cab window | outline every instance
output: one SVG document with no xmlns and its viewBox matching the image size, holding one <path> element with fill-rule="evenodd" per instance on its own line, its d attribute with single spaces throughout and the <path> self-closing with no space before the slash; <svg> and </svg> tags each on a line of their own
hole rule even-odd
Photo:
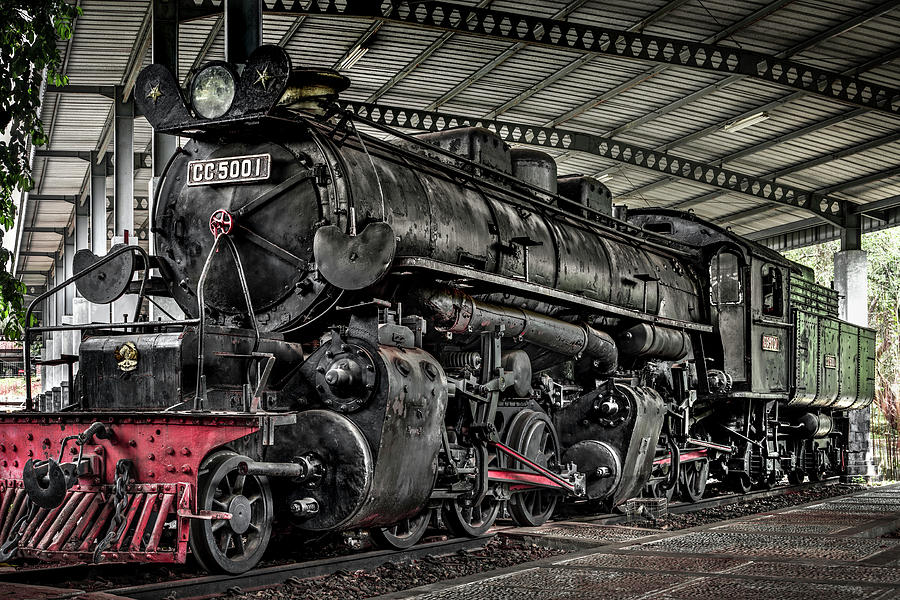
<svg viewBox="0 0 900 600">
<path fill-rule="evenodd" d="M 762 312 L 764 316 L 779 317 L 784 317 L 783 285 L 782 272 L 776 265 L 767 264 L 762 267 L 761 279 L 762 297 Z"/>
<path fill-rule="evenodd" d="M 720 250 L 712 259 L 710 263 L 710 300 L 713 305 L 732 304 L 742 303 L 742 287 L 740 263 L 739 257 L 735 254 L 726 250 Z"/>
</svg>

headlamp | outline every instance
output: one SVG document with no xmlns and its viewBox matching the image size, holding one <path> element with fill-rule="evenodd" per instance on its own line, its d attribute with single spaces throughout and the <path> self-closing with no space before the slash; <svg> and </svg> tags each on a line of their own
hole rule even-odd
<svg viewBox="0 0 900 600">
<path fill-rule="evenodd" d="M 217 118 L 225 114 L 231 106 L 235 95 L 235 78 L 231 70 L 220 64 L 214 64 L 203 68 L 194 77 L 191 88 L 191 100 L 193 107 L 197 114 L 204 118 L 209 119 Z"/>
</svg>

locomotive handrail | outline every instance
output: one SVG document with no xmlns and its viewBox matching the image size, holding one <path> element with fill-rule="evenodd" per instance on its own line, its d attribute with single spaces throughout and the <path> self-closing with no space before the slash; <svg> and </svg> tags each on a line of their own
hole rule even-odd
<svg viewBox="0 0 900 600">
<path fill-rule="evenodd" d="M 616 221 L 612 225 L 589 220 L 561 206 L 557 201 L 555 205 L 548 202 L 540 203 L 533 198 L 516 194 L 522 200 L 534 206 L 551 210 L 568 217 L 589 228 L 597 228 L 621 238 L 625 237 L 616 225 L 620 224 L 634 230 L 634 233 L 642 236 L 642 242 L 661 250 L 683 256 L 692 256 L 696 254 L 686 247 L 680 248 L 675 246 L 672 241 L 652 232 L 644 230 L 624 221 L 619 221 L 589 206 L 582 206 L 578 209 L 601 218 Z M 405 141 L 426 148 L 430 151 L 445 155 L 458 161 L 471 164 L 479 169 L 509 179 L 509 175 L 483 164 L 478 163 L 440 147 L 431 145 L 421 140 L 353 112 L 338 108 L 342 111 L 372 127 L 384 131 Z M 571 202 L 571 200 L 520 180 L 515 180 L 516 185 L 530 189 L 542 195 Z M 479 182 L 506 193 L 515 193 L 515 191 L 499 187 L 488 180 Z M 391 149 L 395 152 L 412 154 L 421 159 L 423 157 L 397 145 Z M 442 163 L 443 168 L 460 171 L 460 169 Z M 649 235 L 659 239 L 659 242 L 649 239 Z M 462 171 L 468 178 L 471 174 Z"/>
<path fill-rule="evenodd" d="M 148 253 L 139 246 L 128 245 L 113 251 L 101 258 L 101 259 L 36 297 L 29 305 L 25 312 L 24 345 L 24 358 L 26 394 L 25 411 L 33 411 L 33 402 L 31 390 L 31 358 L 30 343 L 31 331 L 38 328 L 29 327 L 34 308 L 38 303 L 51 296 L 91 272 L 109 262 L 114 258 L 127 252 L 138 252 L 144 260 L 144 274 L 139 292 L 139 298 L 136 304 L 134 317 L 131 324 L 124 325 L 133 325 L 139 315 L 144 295 L 144 290 L 150 269 L 150 262 Z M 51 329 L 47 331 L 56 331 L 62 329 Z M 48 329 L 40 328 L 42 332 Z M 74 330 L 80 327 L 73 327 Z M 107 326 L 111 324 L 103 324 Z"/>
</svg>

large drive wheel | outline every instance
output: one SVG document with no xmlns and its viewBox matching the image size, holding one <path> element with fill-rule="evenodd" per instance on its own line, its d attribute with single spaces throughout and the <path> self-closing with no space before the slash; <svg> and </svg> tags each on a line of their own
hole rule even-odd
<svg viewBox="0 0 900 600">
<path fill-rule="evenodd" d="M 790 484 L 796 485 L 801 484 L 804 480 L 805 476 L 805 472 L 800 469 L 795 469 L 787 473 L 787 477 Z"/>
<path fill-rule="evenodd" d="M 370 535 L 375 544 L 385 549 L 393 549 L 400 550 L 408 548 L 418 543 L 427 529 L 431 519 L 431 509 L 426 509 L 414 517 L 404 519 L 389 527 L 383 527 L 370 530 Z"/>
<path fill-rule="evenodd" d="M 232 519 L 192 520 L 190 541 L 192 552 L 202 567 L 210 571 L 218 571 L 235 574 L 244 572 L 252 568 L 258 563 L 266 549 L 272 532 L 273 502 L 270 486 L 266 477 L 240 474 L 237 469 L 239 462 L 252 462 L 249 458 L 230 452 L 220 452 L 207 459 L 199 474 L 197 509 L 232 513 Z"/>
<path fill-rule="evenodd" d="M 545 414 L 535 411 L 526 409 L 517 414 L 507 436 L 507 445 L 538 465 L 547 468 L 555 467 L 559 461 L 559 449 L 555 429 Z M 512 494 L 508 504 L 511 516 L 517 525 L 535 527 L 543 524 L 553 515 L 559 496 L 557 492 L 545 489 L 534 489 Z M 506 463 L 513 468 L 522 468 L 528 470 L 524 465 L 519 465 L 515 459 L 507 458 Z"/>
<path fill-rule="evenodd" d="M 704 459 L 681 464 L 680 486 L 684 497 L 691 502 L 697 502 L 701 500 L 704 495 L 709 475 L 709 461 Z"/>
<path fill-rule="evenodd" d="M 442 520 L 452 533 L 460 537 L 478 537 L 485 534 L 494 523 L 499 513 L 500 503 L 492 496 L 485 496 L 481 502 L 476 505 L 466 506 L 464 499 L 449 500 L 444 503 L 441 514 Z"/>
</svg>

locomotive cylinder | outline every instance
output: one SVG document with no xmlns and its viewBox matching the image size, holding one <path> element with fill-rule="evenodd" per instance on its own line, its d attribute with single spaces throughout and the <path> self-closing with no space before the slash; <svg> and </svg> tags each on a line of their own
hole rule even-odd
<svg viewBox="0 0 900 600">
<path fill-rule="evenodd" d="M 834 429 L 834 424 L 833 420 L 830 416 L 823 414 L 806 413 L 799 418 L 796 426 L 800 435 L 805 438 L 811 439 L 824 438 L 831 434 Z"/>
<path fill-rule="evenodd" d="M 578 325 L 522 309 L 480 302 L 460 290 L 425 290 L 420 293 L 420 303 L 435 321 L 436 327 L 451 333 L 470 333 L 484 331 L 502 325 L 504 329 L 504 336 L 513 337 L 565 356 L 587 355 L 595 361 L 595 368 L 603 374 L 615 371 L 618 360 L 618 351 L 612 337 L 587 325 Z"/>
<path fill-rule="evenodd" d="M 650 357 L 669 360 L 678 360 L 688 355 L 690 351 L 690 342 L 688 337 L 684 332 L 642 323 L 632 327 L 619 336 L 619 345 L 623 353 L 628 355 Z"/>
</svg>

